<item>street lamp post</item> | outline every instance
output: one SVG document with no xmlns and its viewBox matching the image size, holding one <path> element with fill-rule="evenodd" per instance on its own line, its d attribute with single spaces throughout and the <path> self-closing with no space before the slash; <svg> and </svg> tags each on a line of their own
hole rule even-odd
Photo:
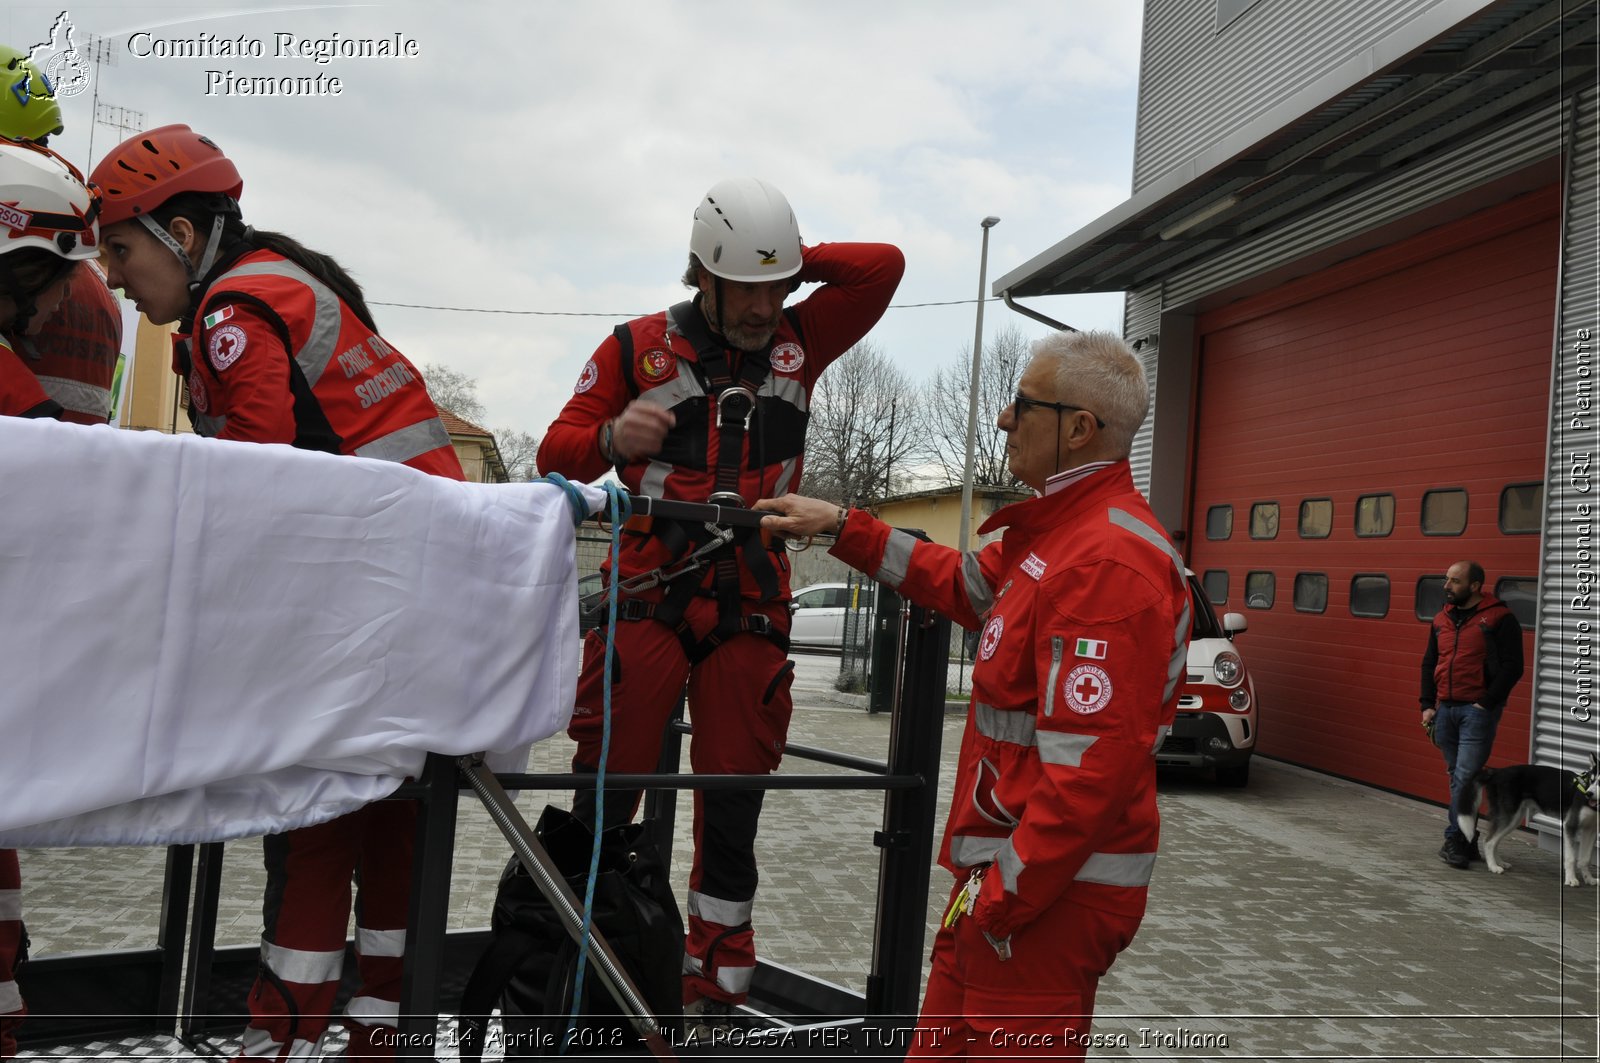
<svg viewBox="0 0 1600 1063">
<path fill-rule="evenodd" d="M 976 429 L 982 356 L 983 318 L 986 295 L 986 273 L 989 230 L 1001 220 L 996 216 L 988 216 L 981 221 L 982 243 L 974 344 L 972 353 L 968 416 L 961 507 L 959 518 L 958 549 L 967 550 L 972 507 L 973 473 Z"/>
</svg>

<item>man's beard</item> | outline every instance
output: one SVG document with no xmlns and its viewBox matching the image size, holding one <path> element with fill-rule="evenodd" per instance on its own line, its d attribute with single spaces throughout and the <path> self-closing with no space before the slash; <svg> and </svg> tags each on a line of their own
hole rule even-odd
<svg viewBox="0 0 1600 1063">
<path fill-rule="evenodd" d="M 726 323 L 722 326 L 724 337 L 732 346 L 745 351 L 758 351 L 763 349 L 771 342 L 776 330 L 776 326 L 754 329 Z"/>
</svg>

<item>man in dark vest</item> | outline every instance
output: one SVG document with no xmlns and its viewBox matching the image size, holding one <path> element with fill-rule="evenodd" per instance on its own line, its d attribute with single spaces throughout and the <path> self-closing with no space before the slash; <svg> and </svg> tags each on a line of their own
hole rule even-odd
<svg viewBox="0 0 1600 1063">
<path fill-rule="evenodd" d="M 1485 765 L 1491 752 L 1498 724 L 1510 692 L 1525 670 L 1521 627 L 1507 604 L 1484 592 L 1485 572 L 1476 562 L 1460 561 L 1449 567 L 1445 581 L 1445 605 L 1433 620 L 1422 664 L 1421 692 L 1422 722 L 1443 754 L 1450 782 L 1450 805 L 1440 858 L 1456 869 L 1467 869 L 1472 859 L 1482 859 L 1457 828 L 1452 810 L 1458 795 Z"/>
</svg>

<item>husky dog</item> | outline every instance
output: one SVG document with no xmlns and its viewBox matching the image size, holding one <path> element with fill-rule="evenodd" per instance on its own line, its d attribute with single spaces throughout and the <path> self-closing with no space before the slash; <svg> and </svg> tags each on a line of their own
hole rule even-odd
<svg viewBox="0 0 1600 1063">
<path fill-rule="evenodd" d="M 1519 825 L 1526 813 L 1535 809 L 1562 822 L 1563 881 L 1566 886 L 1591 885 L 1596 882 L 1589 869 L 1595 848 L 1600 815 L 1597 811 L 1597 797 L 1600 793 L 1600 758 L 1591 753 L 1588 771 L 1581 774 L 1545 765 L 1520 765 L 1497 769 L 1483 768 L 1460 794 L 1454 810 L 1459 827 L 1469 843 L 1474 839 L 1480 798 L 1487 792 L 1489 825 L 1481 850 L 1489 871 L 1499 874 L 1511 867 L 1496 860 L 1498 843 Z"/>
</svg>

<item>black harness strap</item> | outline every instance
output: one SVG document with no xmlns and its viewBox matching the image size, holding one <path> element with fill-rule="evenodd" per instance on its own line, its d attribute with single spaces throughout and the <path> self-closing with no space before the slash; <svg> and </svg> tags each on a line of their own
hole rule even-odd
<svg viewBox="0 0 1600 1063">
<path fill-rule="evenodd" d="M 699 663 L 730 638 L 745 632 L 769 638 L 787 652 L 788 640 L 764 613 L 744 614 L 741 590 L 741 563 L 755 579 L 763 602 L 776 598 L 780 590 L 778 571 L 756 528 L 740 529 L 731 545 L 712 554 L 713 576 L 710 589 L 703 589 L 703 581 L 687 574 L 671 584 L 658 603 L 632 599 L 619 604 L 619 620 L 656 620 L 672 628 L 691 663 Z M 686 300 L 667 310 L 669 331 L 676 331 L 695 349 L 696 361 L 689 364 L 712 406 L 711 430 L 717 432 L 718 452 L 711 499 L 744 506 L 748 503 L 739 494 L 745 440 L 757 417 L 758 395 L 771 372 L 771 341 L 763 350 L 744 353 L 736 372 L 730 365 L 726 346 L 709 328 L 693 300 Z M 703 526 L 670 520 L 656 531 L 669 552 L 680 557 L 706 544 L 711 534 Z M 704 639 L 696 638 L 685 616 L 690 601 L 698 594 L 708 594 L 718 601 L 718 624 Z M 640 394 L 633 366 L 635 346 L 631 327 L 624 323 L 613 330 L 619 346 L 619 367 L 632 397 Z M 751 468 L 761 467 L 752 454 Z"/>
</svg>

